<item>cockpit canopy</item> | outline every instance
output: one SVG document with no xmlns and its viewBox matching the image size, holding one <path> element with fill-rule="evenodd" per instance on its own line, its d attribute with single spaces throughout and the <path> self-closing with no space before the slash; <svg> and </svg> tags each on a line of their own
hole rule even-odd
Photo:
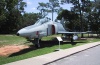
<svg viewBox="0 0 100 65">
<path fill-rule="evenodd" d="M 36 25 L 41 25 L 50 21 L 50 19 L 48 18 L 41 18 L 43 19 L 39 19 L 35 24 Z"/>
</svg>

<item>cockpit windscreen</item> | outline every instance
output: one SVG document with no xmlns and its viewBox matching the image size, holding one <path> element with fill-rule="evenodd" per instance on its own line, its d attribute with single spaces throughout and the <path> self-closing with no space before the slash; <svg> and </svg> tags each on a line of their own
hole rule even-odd
<svg viewBox="0 0 100 65">
<path fill-rule="evenodd" d="M 44 19 L 40 19 L 34 24 L 37 25 L 41 25 L 45 23 L 50 21 L 50 19 L 46 18 L 42 18 Z"/>
</svg>

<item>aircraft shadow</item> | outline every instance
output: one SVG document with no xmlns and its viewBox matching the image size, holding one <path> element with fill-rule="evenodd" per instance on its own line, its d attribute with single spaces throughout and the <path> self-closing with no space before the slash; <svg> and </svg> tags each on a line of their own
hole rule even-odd
<svg viewBox="0 0 100 65">
<path fill-rule="evenodd" d="M 9 56 L 10 57 L 21 55 L 32 51 L 37 49 L 33 46 L 35 45 L 30 45 L 29 48 L 24 49 L 18 52 L 14 53 Z"/>
<path fill-rule="evenodd" d="M 9 56 L 10 57 L 21 55 L 35 50 L 40 49 L 47 47 L 51 47 L 55 45 L 58 45 L 59 43 L 59 41 L 55 38 L 49 41 L 41 41 L 40 44 L 41 47 L 40 48 L 36 48 L 34 45 L 30 45 L 29 48 L 21 50 L 21 51 L 14 53 Z M 68 41 L 64 41 L 66 42 L 60 42 L 62 46 L 64 44 L 69 44 L 76 45 L 78 43 L 86 43 L 84 42 L 74 42 L 72 43 Z M 33 42 L 34 42 L 34 41 L 33 40 Z"/>
</svg>

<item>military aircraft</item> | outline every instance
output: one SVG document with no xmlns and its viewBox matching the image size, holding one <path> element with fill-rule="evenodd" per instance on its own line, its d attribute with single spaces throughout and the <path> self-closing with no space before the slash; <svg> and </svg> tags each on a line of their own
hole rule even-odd
<svg viewBox="0 0 100 65">
<path fill-rule="evenodd" d="M 34 24 L 21 29 L 17 32 L 17 35 L 20 36 L 25 37 L 25 38 L 30 40 L 33 39 L 36 41 L 35 45 L 39 47 L 40 47 L 39 40 L 41 40 L 42 37 L 48 36 L 56 34 L 71 34 L 73 38 L 72 39 L 71 41 L 78 39 L 78 36 L 75 34 L 86 33 L 84 32 L 70 32 L 66 30 L 65 29 L 63 25 L 59 22 L 56 22 L 52 21 L 48 18 L 44 18 L 39 20 Z"/>
</svg>

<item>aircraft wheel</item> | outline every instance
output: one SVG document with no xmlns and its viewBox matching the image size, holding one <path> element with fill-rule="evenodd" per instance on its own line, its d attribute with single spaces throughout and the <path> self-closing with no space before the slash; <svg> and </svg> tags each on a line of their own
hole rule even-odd
<svg viewBox="0 0 100 65">
<path fill-rule="evenodd" d="M 35 47 L 38 48 L 39 48 L 37 43 L 36 45 L 35 43 Z"/>
</svg>

